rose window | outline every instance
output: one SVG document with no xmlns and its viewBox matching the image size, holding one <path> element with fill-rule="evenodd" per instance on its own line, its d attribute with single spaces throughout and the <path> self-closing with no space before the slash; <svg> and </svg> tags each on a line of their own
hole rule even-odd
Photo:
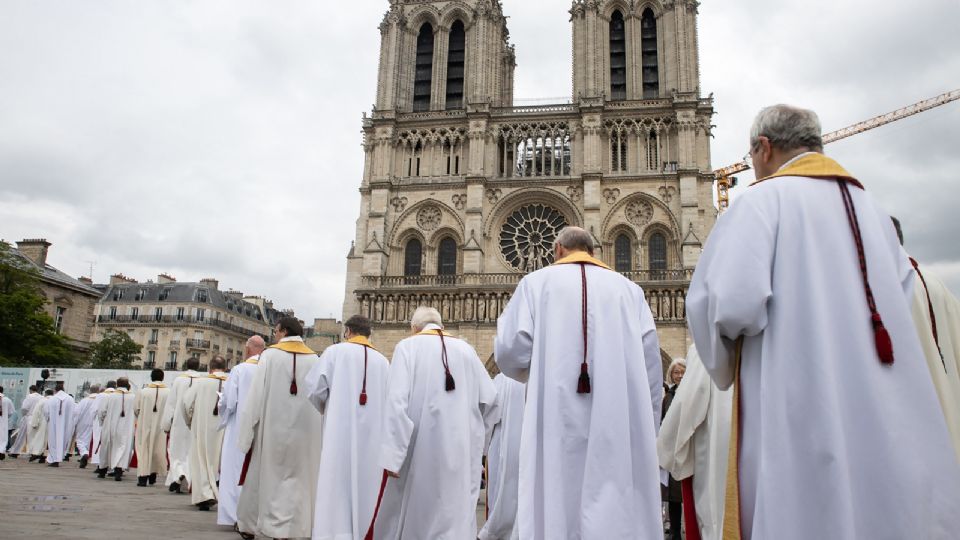
<svg viewBox="0 0 960 540">
<path fill-rule="evenodd" d="M 541 204 L 532 204 L 521 207 L 510 215 L 502 226 L 500 233 L 500 247 L 504 258 L 512 267 L 523 272 L 532 272 L 553 263 L 553 243 L 558 234 L 567 224 L 565 217 L 555 209 Z"/>
<path fill-rule="evenodd" d="M 440 223 L 442 215 L 440 209 L 432 205 L 428 205 L 420 209 L 417 215 L 416 221 L 421 230 L 428 231 L 436 229 Z"/>
</svg>

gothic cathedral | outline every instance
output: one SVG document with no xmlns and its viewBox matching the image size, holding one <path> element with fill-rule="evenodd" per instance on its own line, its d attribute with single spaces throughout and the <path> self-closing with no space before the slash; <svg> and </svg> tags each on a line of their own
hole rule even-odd
<svg viewBox="0 0 960 540">
<path fill-rule="evenodd" d="M 570 11 L 572 28 L 572 102 L 533 106 L 513 105 L 515 57 L 500 0 L 392 0 L 380 27 L 381 44 L 375 109 L 363 121 L 365 162 L 355 240 L 349 255 L 343 318 L 360 313 L 374 321 L 375 342 L 389 355 L 398 341 L 409 334 L 409 318 L 419 304 L 438 308 L 449 331 L 471 342 L 485 362 L 490 362 L 497 318 L 522 275 L 552 263 L 552 241 L 565 225 L 579 225 L 594 234 L 598 257 L 642 286 L 657 322 L 664 360 L 685 356 L 688 344 L 684 300 L 701 245 L 715 222 L 709 142 L 713 100 L 700 97 L 695 0 L 573 0 Z"/>
</svg>

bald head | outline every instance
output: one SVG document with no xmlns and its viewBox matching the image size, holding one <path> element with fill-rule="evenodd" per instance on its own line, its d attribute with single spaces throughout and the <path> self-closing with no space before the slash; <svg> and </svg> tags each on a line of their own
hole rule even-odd
<svg viewBox="0 0 960 540">
<path fill-rule="evenodd" d="M 258 355 L 265 349 L 266 345 L 264 339 L 258 335 L 254 335 L 246 341 L 244 350 L 245 358 L 249 358 Z"/>
<path fill-rule="evenodd" d="M 594 251 L 594 244 L 593 237 L 585 230 L 579 227 L 569 226 L 561 230 L 554 243 L 555 260 L 558 260 L 573 252 L 581 251 L 593 255 Z"/>
</svg>

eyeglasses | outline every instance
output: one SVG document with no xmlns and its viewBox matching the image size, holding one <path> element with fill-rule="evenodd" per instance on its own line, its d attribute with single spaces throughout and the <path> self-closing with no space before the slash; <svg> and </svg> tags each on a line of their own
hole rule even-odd
<svg viewBox="0 0 960 540">
<path fill-rule="evenodd" d="M 753 168 L 753 165 L 751 153 L 752 153 L 752 149 L 749 151 L 743 156 L 742 161 L 744 163 L 751 168 Z"/>
</svg>

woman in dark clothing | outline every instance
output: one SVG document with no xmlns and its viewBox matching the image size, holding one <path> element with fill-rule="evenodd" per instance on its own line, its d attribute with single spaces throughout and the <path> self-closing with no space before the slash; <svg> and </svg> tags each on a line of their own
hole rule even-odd
<svg viewBox="0 0 960 540">
<path fill-rule="evenodd" d="M 668 503 L 668 514 L 672 540 L 681 540 L 682 507 L 681 484 L 670 475 L 667 486 L 662 486 L 662 499 Z M 676 392 L 678 386 L 685 372 L 686 365 L 684 359 L 677 359 L 671 363 L 666 373 L 666 382 L 664 386 L 664 396 L 662 404 L 662 419 L 668 411 Z"/>
</svg>

